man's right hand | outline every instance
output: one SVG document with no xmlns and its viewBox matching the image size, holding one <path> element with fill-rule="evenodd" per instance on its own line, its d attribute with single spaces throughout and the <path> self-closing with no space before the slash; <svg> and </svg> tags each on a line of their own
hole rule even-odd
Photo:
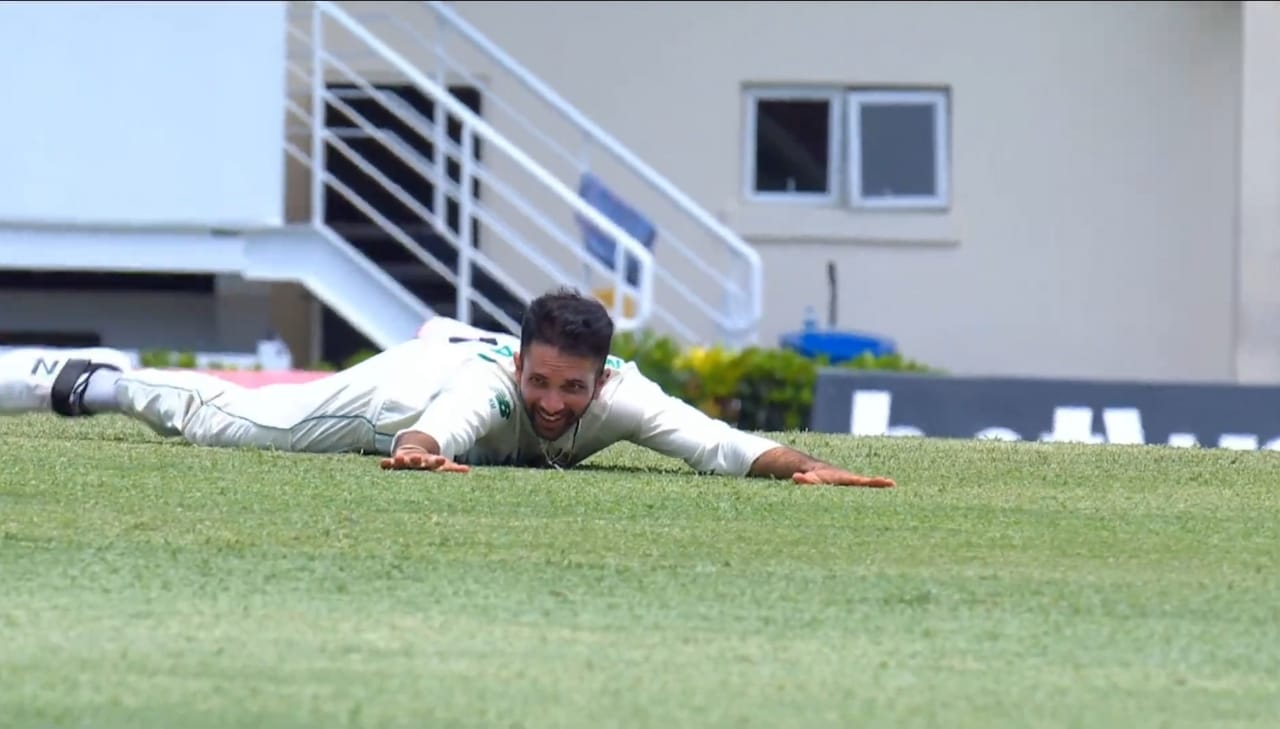
<svg viewBox="0 0 1280 729">
<path fill-rule="evenodd" d="M 423 470 L 443 472 L 466 473 L 470 470 L 469 466 L 456 463 L 441 455 L 432 454 L 417 446 L 408 445 L 399 447 L 394 454 L 381 460 L 381 468 L 385 470 Z"/>
</svg>

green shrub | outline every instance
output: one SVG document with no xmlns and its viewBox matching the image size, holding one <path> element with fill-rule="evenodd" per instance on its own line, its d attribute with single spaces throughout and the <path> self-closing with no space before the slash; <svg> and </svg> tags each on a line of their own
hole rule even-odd
<svg viewBox="0 0 1280 729">
<path fill-rule="evenodd" d="M 637 335 L 631 332 L 624 332 L 615 336 L 612 350 L 615 355 L 625 360 L 635 362 L 638 368 L 669 393 L 679 393 L 684 391 L 685 383 L 680 374 L 675 362 L 681 353 L 680 347 L 671 339 L 658 337 L 646 331 Z"/>
<path fill-rule="evenodd" d="M 370 349 L 362 349 L 347 357 L 341 364 L 340 369 L 344 370 L 348 369 L 377 355 L 380 352 Z"/>
<path fill-rule="evenodd" d="M 819 370 L 830 365 L 826 357 L 810 358 L 789 349 L 752 347 L 735 352 L 719 347 L 692 347 L 683 349 L 671 339 L 646 332 L 637 335 L 629 332 L 616 336 L 612 353 L 624 359 L 634 361 L 642 372 L 666 391 L 712 416 L 744 429 L 761 430 L 793 430 L 806 428 L 809 421 L 814 390 Z M 858 357 L 834 366 L 851 369 L 925 373 L 938 371 L 897 354 L 880 356 L 864 353 Z"/>
<path fill-rule="evenodd" d="M 140 365 L 145 368 L 164 368 L 171 367 L 175 359 L 174 353 L 162 350 L 146 350 L 139 353 Z"/>
</svg>

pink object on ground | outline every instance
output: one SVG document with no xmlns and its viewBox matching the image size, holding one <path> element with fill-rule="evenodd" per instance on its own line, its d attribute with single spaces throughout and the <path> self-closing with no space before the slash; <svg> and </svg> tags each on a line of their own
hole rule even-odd
<svg viewBox="0 0 1280 729">
<path fill-rule="evenodd" d="M 245 387 L 253 388 L 276 384 L 289 384 L 310 382 L 329 376 L 331 372 L 296 370 L 274 371 L 207 370 L 206 373 Z"/>
</svg>

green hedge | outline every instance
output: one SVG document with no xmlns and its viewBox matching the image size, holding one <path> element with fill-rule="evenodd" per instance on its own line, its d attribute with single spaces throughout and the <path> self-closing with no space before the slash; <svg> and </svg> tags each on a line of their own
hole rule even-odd
<svg viewBox="0 0 1280 729">
<path fill-rule="evenodd" d="M 619 357 L 636 362 L 641 371 L 665 390 L 712 416 L 744 429 L 777 431 L 807 428 L 818 370 L 830 365 L 826 357 L 811 358 L 787 349 L 754 347 L 732 352 L 721 347 L 693 347 L 682 349 L 672 340 L 645 332 L 637 335 L 627 332 L 615 337 L 613 352 Z M 940 371 L 895 354 L 878 357 L 865 353 L 857 358 L 836 365 L 841 368 L 904 372 L 936 373 Z"/>
</svg>

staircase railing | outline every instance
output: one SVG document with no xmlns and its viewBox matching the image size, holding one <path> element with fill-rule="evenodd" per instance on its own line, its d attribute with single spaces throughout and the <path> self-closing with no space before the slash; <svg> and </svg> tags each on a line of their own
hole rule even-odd
<svg viewBox="0 0 1280 729">
<path fill-rule="evenodd" d="M 311 176 L 309 223 L 334 234 L 325 212 L 330 194 L 344 200 L 457 291 L 457 318 L 470 322 L 474 304 L 515 333 L 520 324 L 473 286 L 473 272 L 481 269 L 525 304 L 550 287 L 577 280 L 577 265 L 603 278 L 618 292 L 610 308 L 619 331 L 645 328 L 653 316 L 654 264 L 650 251 L 470 109 L 357 18 L 332 1 L 291 4 L 289 76 L 292 87 L 285 100 L 290 126 L 285 152 Z M 329 155 L 340 155 L 378 186 L 381 206 L 333 173 L 326 164 Z M 424 246 L 416 229 L 427 226 L 456 251 L 456 265 L 449 266 Z M 587 252 L 580 241 L 586 227 L 614 242 L 612 266 Z M 385 83 L 386 79 L 409 84 L 431 101 L 430 115 L 414 108 Z M 353 100 L 371 101 L 395 119 L 398 131 L 373 123 Z M 370 157 L 393 157 L 413 176 L 398 179 Z M 636 276 L 627 282 L 624 256 L 637 261 Z M 336 130 L 327 120 L 332 115 L 345 117 L 348 122 Z M 387 211 L 387 200 L 393 200 L 394 214 Z M 483 145 L 485 162 L 478 160 Z"/>
<path fill-rule="evenodd" d="M 576 185 L 588 171 L 655 224 L 655 322 L 684 340 L 718 339 L 732 346 L 755 343 L 763 311 L 763 269 L 758 253 L 696 202 L 477 29 L 445 2 L 398 3 L 394 12 L 356 11 L 383 39 L 432 75 L 438 85 L 454 82 L 480 88 L 485 106 L 484 118 L 565 183 Z"/>
</svg>

